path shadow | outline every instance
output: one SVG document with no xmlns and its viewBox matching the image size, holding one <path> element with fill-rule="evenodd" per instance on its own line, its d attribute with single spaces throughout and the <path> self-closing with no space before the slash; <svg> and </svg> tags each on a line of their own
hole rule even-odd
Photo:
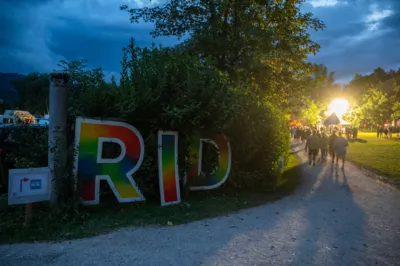
<svg viewBox="0 0 400 266">
<path fill-rule="evenodd" d="M 229 245 L 219 250 L 219 254 L 229 254 L 229 257 L 223 257 L 225 265 L 355 265 L 361 262 L 365 265 L 370 264 L 365 255 L 365 215 L 362 209 L 355 201 L 351 190 L 348 185 L 346 173 L 339 168 L 329 160 L 325 163 L 319 164 L 314 167 L 308 165 L 305 153 L 297 146 L 294 151 L 298 156 L 300 163 L 299 168 L 303 175 L 303 183 L 292 197 L 283 199 L 279 204 L 273 204 L 271 209 L 276 208 L 276 215 L 260 213 L 258 209 L 252 209 L 253 214 L 263 221 L 253 223 L 254 230 L 245 233 L 241 232 L 233 238 L 237 242 L 239 237 L 245 237 L 244 242 L 248 241 L 247 245 L 241 246 L 240 254 L 252 254 L 254 260 L 249 257 L 245 260 L 241 260 L 244 255 L 237 254 Z M 212 260 L 213 256 L 205 261 L 205 265 L 219 265 Z M 263 243 L 261 248 L 257 246 L 263 237 L 269 239 Z M 276 258 L 287 258 L 287 261 L 273 260 Z M 250 210 L 242 214 L 248 214 Z"/>
<path fill-rule="evenodd" d="M 305 216 L 306 228 L 298 244 L 297 255 L 294 265 L 354 265 L 359 264 L 365 250 L 364 242 L 365 234 L 364 228 L 365 220 L 365 214 L 354 200 L 352 192 L 347 182 L 347 177 L 344 171 L 340 170 L 337 166 L 331 164 L 322 175 L 319 186 L 316 190 L 308 199 L 309 206 L 306 210 Z"/>
</svg>

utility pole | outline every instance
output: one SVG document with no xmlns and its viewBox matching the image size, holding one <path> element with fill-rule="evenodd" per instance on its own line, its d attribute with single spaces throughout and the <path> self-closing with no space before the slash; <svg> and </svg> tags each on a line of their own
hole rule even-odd
<svg viewBox="0 0 400 266">
<path fill-rule="evenodd" d="M 59 73 L 55 72 L 50 74 L 49 97 L 49 121 L 48 144 L 48 164 L 50 172 L 51 184 L 51 202 L 52 206 L 56 206 L 58 199 L 58 192 L 60 184 L 60 180 L 66 172 L 67 154 L 67 85 L 70 77 L 64 73 Z"/>
</svg>

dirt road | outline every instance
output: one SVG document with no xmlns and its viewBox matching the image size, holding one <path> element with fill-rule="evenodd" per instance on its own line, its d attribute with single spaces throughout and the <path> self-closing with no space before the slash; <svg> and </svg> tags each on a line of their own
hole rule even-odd
<svg viewBox="0 0 400 266">
<path fill-rule="evenodd" d="M 298 147 L 295 149 L 302 163 L 301 168 L 303 173 L 304 183 L 295 194 L 276 202 L 223 217 L 201 221 L 189 224 L 169 227 L 127 228 L 110 234 L 86 239 L 57 243 L 46 243 L 7 245 L 0 246 L 0 265 L 61 265 L 185 265 L 336 265 L 400 265 L 400 191 L 367 176 L 364 171 L 353 165 L 347 164 L 344 171 L 330 164 L 311 166 L 307 164 L 304 152 Z"/>
</svg>

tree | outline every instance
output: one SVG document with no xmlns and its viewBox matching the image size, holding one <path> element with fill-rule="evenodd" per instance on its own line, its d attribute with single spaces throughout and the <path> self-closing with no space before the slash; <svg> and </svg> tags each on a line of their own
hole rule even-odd
<svg viewBox="0 0 400 266">
<path fill-rule="evenodd" d="M 188 40 L 178 47 L 177 51 L 185 51 L 200 57 L 204 60 L 210 60 L 221 70 L 230 74 L 233 81 L 246 80 L 255 85 L 253 89 L 269 99 L 286 107 L 291 96 L 304 94 L 307 86 L 303 86 L 301 82 L 307 82 L 304 77 L 311 74 L 313 65 L 305 61 L 310 53 L 316 54 L 320 46 L 310 39 L 309 29 L 320 30 L 324 28 L 324 24 L 309 13 L 300 13 L 300 5 L 304 0 L 282 1 L 278 0 L 260 1 L 225 0 L 216 1 L 192 0 L 169 0 L 165 5 L 151 8 L 135 8 L 129 9 L 126 5 L 121 7 L 122 10 L 127 10 L 131 17 L 131 22 L 137 23 L 141 20 L 155 23 L 155 29 L 150 33 L 154 36 L 189 36 Z"/>
<path fill-rule="evenodd" d="M 395 102 L 392 108 L 392 117 L 391 115 L 392 120 L 397 121 L 399 118 L 400 120 L 400 101 Z"/>
<path fill-rule="evenodd" d="M 61 60 L 58 65 L 62 70 L 70 76 L 70 79 L 68 85 L 68 100 L 69 114 L 73 116 L 81 115 L 85 114 L 94 117 L 101 116 L 105 113 L 110 114 L 116 114 L 116 109 L 113 103 L 115 95 L 111 91 L 113 84 L 108 84 L 104 79 L 104 74 L 102 68 L 89 69 L 87 65 L 87 59 L 77 60 L 69 62 Z"/>
<path fill-rule="evenodd" d="M 391 84 L 390 89 L 388 89 L 388 99 L 389 105 L 391 109 L 391 119 L 394 120 L 400 119 L 400 85 L 397 85 L 397 84 L 396 80 L 390 80 L 392 81 Z"/>
<path fill-rule="evenodd" d="M 19 97 L 18 107 L 21 109 L 26 110 L 32 113 L 47 114 L 49 110 L 49 78 L 48 74 L 42 73 L 31 73 L 23 78 L 18 80 L 13 81 L 14 88 L 18 91 L 20 98 Z"/>
<path fill-rule="evenodd" d="M 311 98 L 315 101 L 319 103 L 324 106 L 328 106 L 328 105 L 333 99 L 341 96 L 342 94 L 341 86 L 335 83 L 335 72 L 329 72 L 325 65 L 319 64 L 321 65 L 315 65 L 315 69 L 313 73 L 313 86 L 311 92 Z"/>
<path fill-rule="evenodd" d="M 400 75 L 400 69 L 396 71 L 392 70 L 386 71 L 381 68 L 376 68 L 373 73 L 364 76 L 362 75 L 356 74 L 352 81 L 344 89 L 347 97 L 355 99 L 356 104 L 350 113 L 348 113 L 346 118 L 350 121 L 356 121 L 353 123 L 358 123 L 363 120 L 367 121 L 373 124 L 381 124 L 387 121 L 395 120 L 399 118 L 400 86 L 398 84 L 397 80 Z"/>
<path fill-rule="evenodd" d="M 391 86 L 395 82 L 400 85 L 400 69 L 396 70 L 398 71 L 392 70 L 386 71 L 378 66 L 371 74 L 366 75 L 356 74 L 350 82 L 344 88 L 344 92 L 347 96 L 352 98 L 359 99 L 364 95 L 369 87 L 374 87 L 385 90 L 385 87 L 387 90 L 388 86 L 387 85 Z"/>
<path fill-rule="evenodd" d="M 388 98 L 387 94 L 383 92 L 376 88 L 370 87 L 372 88 L 368 88 L 363 97 L 363 103 L 360 108 L 361 113 L 363 118 L 371 123 L 380 125 L 386 122 L 386 120 L 390 119 L 391 108 L 388 102 Z"/>
<path fill-rule="evenodd" d="M 321 121 L 321 117 L 320 115 L 321 111 L 321 107 L 316 103 L 313 101 L 309 101 L 306 107 L 301 112 L 299 116 L 299 120 L 305 121 L 308 125 L 315 125 Z"/>
<path fill-rule="evenodd" d="M 327 66 L 320 64 L 321 65 L 314 64 L 313 67 L 312 75 L 308 77 L 304 77 L 302 82 L 298 82 L 298 86 L 303 86 L 301 95 L 294 94 L 288 99 L 287 112 L 288 114 L 296 116 L 300 118 L 305 111 L 307 113 L 308 106 L 318 106 L 319 110 L 311 111 L 320 117 L 322 117 L 327 110 L 327 107 L 332 99 L 342 96 L 341 86 L 335 83 L 334 76 L 334 72 L 328 72 Z M 320 120 L 314 117 L 313 121 Z"/>
<path fill-rule="evenodd" d="M 353 127 L 354 126 L 357 127 L 361 127 L 364 117 L 363 111 L 364 113 L 362 106 L 356 104 L 358 103 L 354 103 L 353 106 L 351 106 L 348 112 L 343 115 L 344 120 L 345 120 L 351 123 Z"/>
</svg>

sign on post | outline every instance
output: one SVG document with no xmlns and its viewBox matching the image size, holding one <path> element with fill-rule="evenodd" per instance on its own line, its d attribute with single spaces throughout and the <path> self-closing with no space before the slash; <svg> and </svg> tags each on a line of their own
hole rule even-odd
<svg viewBox="0 0 400 266">
<path fill-rule="evenodd" d="M 51 183 L 48 166 L 41 168 L 15 169 L 9 169 L 9 184 L 8 203 L 9 205 L 16 204 L 25 204 L 37 202 L 50 200 L 51 194 Z"/>
</svg>

